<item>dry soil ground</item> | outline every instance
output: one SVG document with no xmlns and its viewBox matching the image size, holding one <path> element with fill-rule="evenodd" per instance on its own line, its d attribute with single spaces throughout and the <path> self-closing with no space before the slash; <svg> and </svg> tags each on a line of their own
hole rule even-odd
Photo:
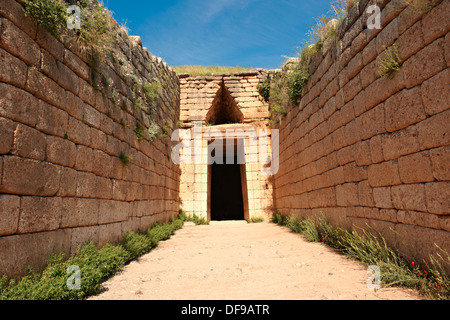
<svg viewBox="0 0 450 320">
<path fill-rule="evenodd" d="M 415 292 L 396 288 L 384 288 L 376 292 L 367 288 L 366 281 L 369 276 L 364 265 L 349 259 L 321 243 L 311 243 L 286 228 L 267 223 L 251 224 L 250 223 L 213 223 L 207 226 L 186 226 L 177 232 L 170 240 L 160 243 L 158 247 L 146 255 L 126 266 L 123 271 L 105 283 L 103 293 L 90 299 L 97 300 L 132 300 L 136 299 L 153 300 L 323 300 L 329 299 L 338 300 L 369 300 L 390 299 L 398 300 L 421 299 Z"/>
</svg>

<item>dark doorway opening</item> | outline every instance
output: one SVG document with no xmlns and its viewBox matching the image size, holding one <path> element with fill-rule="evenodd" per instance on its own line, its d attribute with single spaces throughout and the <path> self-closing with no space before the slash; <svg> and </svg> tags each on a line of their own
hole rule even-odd
<svg viewBox="0 0 450 320">
<path fill-rule="evenodd" d="M 233 164 L 228 164 L 225 156 L 223 164 L 212 164 L 211 167 L 211 220 L 217 221 L 232 220 L 245 220 L 241 172 L 241 166 L 238 162 L 238 158 L 236 155 Z"/>
</svg>

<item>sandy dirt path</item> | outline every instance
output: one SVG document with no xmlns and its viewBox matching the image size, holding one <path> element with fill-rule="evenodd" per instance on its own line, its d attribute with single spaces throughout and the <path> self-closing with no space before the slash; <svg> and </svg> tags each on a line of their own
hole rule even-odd
<svg viewBox="0 0 450 320">
<path fill-rule="evenodd" d="M 104 292 L 89 299 L 96 300 L 258 300 L 376 300 L 385 299 L 400 300 L 421 299 L 414 291 L 395 288 L 385 288 L 375 292 L 367 288 L 366 281 L 369 276 L 364 265 L 349 259 L 321 243 L 311 243 L 286 228 L 267 223 L 254 224 L 225 222 L 212 224 L 208 226 L 185 226 L 167 241 L 161 243 L 153 251 L 128 265 L 118 274 L 103 284 Z"/>
</svg>

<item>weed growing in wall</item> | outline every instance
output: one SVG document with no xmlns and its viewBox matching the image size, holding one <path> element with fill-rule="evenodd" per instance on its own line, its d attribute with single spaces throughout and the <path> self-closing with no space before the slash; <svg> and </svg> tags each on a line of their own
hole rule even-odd
<svg viewBox="0 0 450 320">
<path fill-rule="evenodd" d="M 171 123 L 169 121 L 165 121 L 163 126 L 161 127 L 162 133 L 162 137 L 166 139 L 169 138 L 170 134 L 170 131 L 172 127 Z"/>
<path fill-rule="evenodd" d="M 129 166 L 133 160 L 133 159 L 132 155 L 126 154 L 125 152 L 121 151 L 119 155 L 119 158 L 122 163 L 125 167 Z"/>
<path fill-rule="evenodd" d="M 105 57 L 112 51 L 117 38 L 119 27 L 109 11 L 97 1 L 89 0 L 80 0 L 76 2 L 81 9 L 81 28 L 73 31 L 74 35 L 80 49 L 84 51 L 91 50 Z"/>
<path fill-rule="evenodd" d="M 156 77 L 151 83 L 146 81 L 142 86 L 142 90 L 143 90 L 146 103 L 150 105 L 150 112 L 153 112 L 155 108 L 154 107 L 157 98 L 161 95 L 163 87 L 162 86 L 160 82 Z"/>
<path fill-rule="evenodd" d="M 155 139 L 159 137 L 161 130 L 161 129 L 158 124 L 154 121 L 152 120 L 150 124 L 148 130 L 147 128 L 148 137 L 150 141 L 154 141 Z"/>
<path fill-rule="evenodd" d="M 76 2 L 80 9 L 81 19 L 80 28 L 70 30 L 68 27 L 68 5 L 67 1 L 59 0 L 42 0 L 38 1 L 32 0 L 24 0 L 25 13 L 32 16 L 37 22 L 43 26 L 53 35 L 60 40 L 66 37 L 70 37 L 75 40 L 82 51 L 92 54 L 96 53 L 101 57 L 105 55 L 112 50 L 116 39 L 118 26 L 108 10 L 96 0 L 80 0 Z"/>
<path fill-rule="evenodd" d="M 39 0 L 41 1 L 25 0 L 24 5 L 26 14 L 31 16 L 41 25 L 54 36 L 59 39 L 61 39 L 65 29 L 67 28 L 67 21 L 68 17 L 66 4 L 60 0 Z"/>
<path fill-rule="evenodd" d="M 270 79 L 269 77 L 262 83 L 258 84 L 257 88 L 259 92 L 266 102 L 269 102 L 270 96 Z"/>
<path fill-rule="evenodd" d="M 145 138 L 145 133 L 144 129 L 140 123 L 138 122 L 136 122 L 135 128 L 134 130 L 136 137 L 137 140 L 141 140 Z"/>
<path fill-rule="evenodd" d="M 399 56 L 398 47 L 394 44 L 389 47 L 383 46 L 384 50 L 378 60 L 379 70 L 379 76 L 387 78 L 392 78 L 395 72 L 399 70 L 402 66 L 402 62 Z"/>
</svg>

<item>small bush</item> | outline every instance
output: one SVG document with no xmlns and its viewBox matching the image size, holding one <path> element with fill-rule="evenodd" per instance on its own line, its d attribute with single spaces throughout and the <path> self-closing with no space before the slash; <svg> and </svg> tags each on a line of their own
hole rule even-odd
<svg viewBox="0 0 450 320">
<path fill-rule="evenodd" d="M 159 137 L 161 130 L 161 129 L 158 124 L 154 121 L 151 121 L 149 128 L 147 129 L 148 137 L 150 141 L 154 141 L 155 139 Z"/>
<path fill-rule="evenodd" d="M 61 39 L 67 28 L 67 18 L 68 20 L 67 8 L 64 2 L 60 0 L 42 0 L 38 1 L 32 0 L 25 0 L 24 5 L 26 14 L 31 16 L 41 25 L 54 36 L 59 39 Z"/>
<path fill-rule="evenodd" d="M 152 105 L 162 92 L 162 88 L 161 84 L 158 79 L 154 79 L 153 83 L 145 82 L 142 87 L 146 101 Z"/>
<path fill-rule="evenodd" d="M 152 242 L 146 234 L 140 234 L 133 232 L 127 232 L 124 236 L 122 243 L 122 245 L 128 253 L 128 259 L 133 260 L 139 257 L 148 252 L 155 246 L 157 242 Z"/>
<path fill-rule="evenodd" d="M 247 221 L 249 222 L 247 223 L 262 223 L 264 222 L 264 218 L 260 217 L 253 217 Z"/>
<path fill-rule="evenodd" d="M 119 158 L 120 160 L 125 167 L 129 166 L 133 159 L 134 158 L 130 155 L 129 155 L 122 151 L 121 153 L 120 151 Z"/>
<path fill-rule="evenodd" d="M 141 140 L 145 138 L 145 132 L 143 127 L 142 126 L 139 122 L 136 122 L 135 128 L 134 130 L 137 140 Z"/>
<path fill-rule="evenodd" d="M 401 69 L 402 65 L 402 61 L 399 57 L 398 49 L 396 45 L 394 44 L 389 47 L 383 46 L 384 50 L 382 54 L 378 60 L 379 70 L 379 76 L 387 78 L 392 78 L 395 72 Z"/>
<path fill-rule="evenodd" d="M 306 61 L 302 60 L 298 65 L 298 66 L 291 71 L 288 76 L 288 84 L 289 88 L 288 90 L 290 103 L 297 104 L 299 99 L 303 96 L 303 91 L 307 84 L 310 77 L 309 69 L 309 65 Z"/>
<path fill-rule="evenodd" d="M 282 107 L 278 104 L 273 104 L 270 108 L 271 112 L 273 112 L 279 115 L 285 116 L 287 113 L 287 111 Z"/>
<path fill-rule="evenodd" d="M 25 12 L 33 17 L 37 22 L 43 26 L 54 36 L 59 39 L 66 37 L 73 37 L 81 50 L 89 53 L 98 57 L 103 57 L 113 49 L 117 36 L 119 27 L 108 10 L 96 0 L 80 0 L 75 3 L 81 8 L 81 20 L 80 29 L 68 30 L 67 25 L 67 21 L 69 17 L 67 10 L 68 6 L 67 1 L 59 0 L 24 0 Z"/>
<path fill-rule="evenodd" d="M 139 97 L 135 99 L 134 98 L 133 103 L 134 107 L 138 109 L 146 111 L 148 110 L 146 106 L 143 104 L 142 99 L 143 98 Z"/>
<path fill-rule="evenodd" d="M 258 84 L 257 88 L 259 92 L 266 102 L 269 102 L 270 96 L 270 78 L 268 78 L 262 83 Z"/>
<path fill-rule="evenodd" d="M 100 3 L 96 0 L 80 0 L 76 3 L 81 7 L 81 29 L 77 30 L 74 30 L 74 36 L 81 50 L 95 52 L 101 57 L 105 57 L 108 53 L 112 52 L 118 35 L 118 29 L 119 27 L 109 11 Z"/>
<path fill-rule="evenodd" d="M 287 222 L 288 217 L 282 215 L 282 214 L 278 212 L 274 212 L 274 213 L 271 219 L 272 222 L 281 226 L 285 226 Z"/>
<path fill-rule="evenodd" d="M 188 217 L 184 211 L 180 209 L 178 218 L 179 217 L 183 222 L 192 222 L 196 224 L 197 225 L 209 225 L 209 222 L 206 220 L 202 218 L 201 218 L 194 214 Z"/>
<path fill-rule="evenodd" d="M 171 128 L 172 127 L 169 121 L 165 121 L 163 126 L 161 127 L 162 133 L 162 137 L 166 139 L 169 137 Z"/>
</svg>

